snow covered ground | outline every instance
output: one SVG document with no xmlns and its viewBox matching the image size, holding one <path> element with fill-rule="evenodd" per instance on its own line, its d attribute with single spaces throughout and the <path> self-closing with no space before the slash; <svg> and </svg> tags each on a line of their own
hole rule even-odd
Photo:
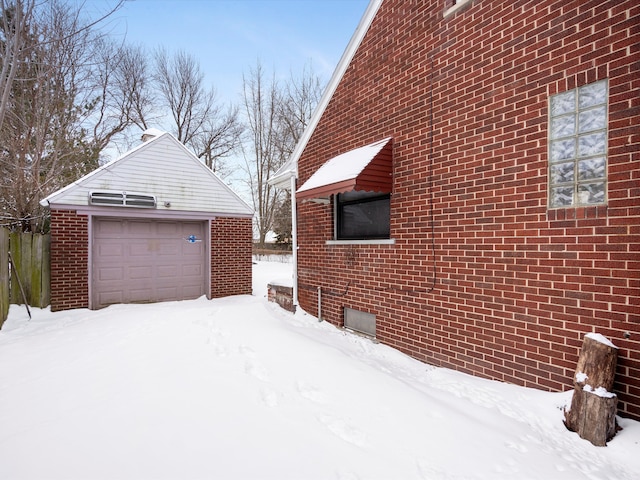
<svg viewBox="0 0 640 480">
<path fill-rule="evenodd" d="M 79 310 L 54 313 L 36 309 L 30 322 L 23 307 L 13 306 L 0 335 L 0 479 L 345 479 L 597 479 L 640 479 L 640 422 L 620 418 L 623 429 L 607 447 L 595 447 L 563 428 L 562 407 L 569 402 L 571 393 L 549 393 L 485 380 L 419 363 L 392 349 L 338 329 L 303 312 L 293 315 L 266 301 L 266 282 L 290 276 L 290 264 L 261 262 L 254 266 L 254 295 L 212 300 L 205 299 L 149 305 L 115 305 L 99 311 Z"/>
</svg>

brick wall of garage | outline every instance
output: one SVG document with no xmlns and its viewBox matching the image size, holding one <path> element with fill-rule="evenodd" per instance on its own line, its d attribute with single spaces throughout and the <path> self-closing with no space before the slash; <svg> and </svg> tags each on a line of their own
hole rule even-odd
<svg viewBox="0 0 640 480">
<path fill-rule="evenodd" d="M 51 209 L 51 311 L 57 311 L 76 308 L 89 308 L 88 270 L 89 241 L 88 234 L 88 217 L 84 215 L 79 215 L 73 210 Z"/>
<path fill-rule="evenodd" d="M 211 226 L 211 287 L 212 297 L 219 297 L 252 293 L 252 218 L 216 217 Z"/>
<path fill-rule="evenodd" d="M 89 308 L 89 280 L 88 263 L 89 251 L 88 216 L 77 214 L 75 210 L 51 209 L 51 311 L 57 311 L 76 308 Z M 251 218 L 218 217 L 212 221 L 211 242 L 211 297 L 217 297 L 242 294 L 252 294 L 252 237 Z"/>
</svg>

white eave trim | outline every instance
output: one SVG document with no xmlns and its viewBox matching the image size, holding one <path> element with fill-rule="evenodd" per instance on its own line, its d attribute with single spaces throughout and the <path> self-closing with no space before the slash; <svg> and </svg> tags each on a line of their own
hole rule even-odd
<svg viewBox="0 0 640 480">
<path fill-rule="evenodd" d="M 298 175 L 297 164 L 300 157 L 319 122 L 324 112 L 361 43 L 381 5 L 384 0 L 371 0 L 358 26 L 344 52 L 316 108 L 313 113 L 309 122 L 287 163 L 277 171 L 273 178 L 267 181 L 271 184 L 283 188 L 288 188 L 289 184 L 285 185 L 285 179 Z"/>
</svg>

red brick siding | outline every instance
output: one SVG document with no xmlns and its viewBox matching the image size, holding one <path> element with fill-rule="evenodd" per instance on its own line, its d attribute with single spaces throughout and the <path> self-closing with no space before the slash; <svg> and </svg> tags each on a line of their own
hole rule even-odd
<svg viewBox="0 0 640 480">
<path fill-rule="evenodd" d="M 252 218 L 230 218 L 218 217 L 212 222 L 211 231 L 211 287 L 212 297 L 219 297 L 252 293 Z"/>
<path fill-rule="evenodd" d="M 76 214 L 74 210 L 63 210 L 51 209 L 51 311 L 57 311 L 76 308 L 88 308 L 89 304 L 88 273 L 88 217 Z"/>
<path fill-rule="evenodd" d="M 317 285 L 323 288 L 322 317 L 336 324 L 343 324 L 342 308 L 347 306 L 376 314 L 378 339 L 426 362 L 493 379 L 555 391 L 570 388 L 584 333 L 597 330 L 610 338 L 620 349 L 615 389 L 622 413 L 640 420 L 640 116 L 640 48 L 640 5 L 635 1 L 474 1 L 465 9 L 445 19 L 442 14 L 449 2 L 385 0 L 299 161 L 299 185 L 330 157 L 389 136 L 394 137 L 394 183 L 391 230 L 396 245 L 326 246 L 333 233 L 331 207 L 310 203 L 299 203 L 299 300 L 305 310 L 317 313 Z M 547 209 L 547 146 L 548 100 L 552 94 L 606 78 L 609 82 L 608 206 L 551 210 Z"/>
</svg>

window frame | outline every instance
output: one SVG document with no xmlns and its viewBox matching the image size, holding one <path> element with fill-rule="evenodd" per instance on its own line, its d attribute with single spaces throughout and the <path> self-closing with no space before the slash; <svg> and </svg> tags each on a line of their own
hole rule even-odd
<svg viewBox="0 0 640 480">
<path fill-rule="evenodd" d="M 362 243 L 383 243 L 391 240 L 391 194 L 387 193 L 369 192 L 365 192 L 372 195 L 363 198 L 348 200 L 340 200 L 341 193 L 332 195 L 333 211 L 334 216 L 333 227 L 334 227 L 333 242 Z M 352 205 L 359 205 L 376 202 L 381 200 L 386 200 L 388 203 L 389 213 L 387 229 L 388 233 L 381 235 L 361 235 L 347 236 L 341 230 L 342 219 L 344 214 L 344 209 L 340 207 Z M 351 193 L 357 191 L 352 191 L 343 193 Z"/>
<path fill-rule="evenodd" d="M 608 79 L 603 79 L 551 95 L 548 100 L 548 121 L 547 150 L 548 157 L 547 205 L 549 209 L 575 208 L 606 205 L 608 201 L 608 145 L 609 123 L 609 98 L 610 88 Z M 581 93 L 586 89 L 599 84 L 604 84 L 604 98 L 602 102 L 593 103 L 585 106 L 580 105 Z M 601 177 L 581 178 L 580 167 L 582 162 L 603 159 L 604 163 L 604 170 Z M 602 126 L 581 131 L 581 120 L 586 112 L 595 111 L 604 109 Z M 603 137 L 604 146 L 601 151 L 582 153 L 580 140 L 597 135 Z M 591 201 L 588 197 L 585 201 L 581 194 L 589 191 L 583 187 L 600 183 L 603 185 L 603 197 L 601 201 Z M 558 99 L 562 96 L 569 96 L 573 95 L 573 106 L 571 110 L 566 109 L 554 114 L 553 107 L 554 99 Z M 568 204 L 560 204 L 554 203 L 554 190 L 563 189 L 572 189 L 572 202 Z M 573 175 L 570 181 L 554 181 L 554 170 L 564 165 L 568 167 L 571 162 L 573 169 L 567 171 Z M 572 133 L 558 133 L 554 131 L 554 121 L 560 123 L 562 119 L 573 119 Z M 564 142 L 574 152 L 570 154 L 560 153 L 561 157 L 557 158 L 554 147 Z"/>
<path fill-rule="evenodd" d="M 444 9 L 443 16 L 444 18 L 448 17 L 454 14 L 458 11 L 461 10 L 470 4 L 474 0 L 450 0 L 448 3 L 449 6 Z"/>
</svg>

